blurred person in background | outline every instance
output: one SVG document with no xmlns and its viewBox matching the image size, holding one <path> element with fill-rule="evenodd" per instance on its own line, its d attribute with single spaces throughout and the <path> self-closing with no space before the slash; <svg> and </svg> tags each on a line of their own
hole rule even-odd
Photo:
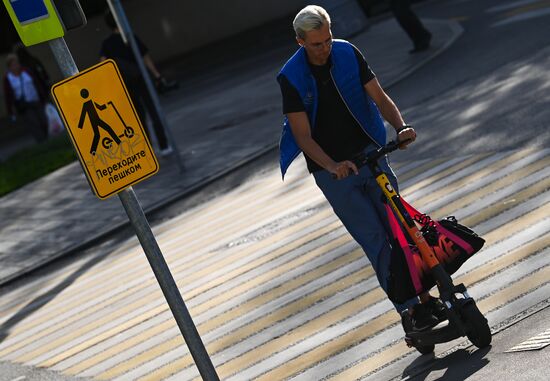
<svg viewBox="0 0 550 381">
<path fill-rule="evenodd" d="M 13 52 L 17 55 L 21 66 L 28 70 L 33 76 L 37 84 L 37 85 L 41 87 L 44 94 L 49 94 L 49 91 L 51 83 L 50 77 L 47 71 L 44 66 L 39 59 L 34 56 L 30 54 L 29 50 L 21 43 L 14 44 Z"/>
<path fill-rule="evenodd" d="M 155 134 L 160 150 L 160 154 L 163 156 L 171 154 L 173 149 L 169 146 L 167 139 L 162 123 L 158 115 L 152 99 L 140 71 L 132 50 L 130 46 L 125 43 L 112 14 L 108 11 L 105 15 L 105 23 L 112 31 L 111 35 L 102 42 L 100 53 L 100 60 L 111 59 L 115 60 L 122 73 L 125 82 L 130 92 L 139 116 L 146 125 L 145 120 L 146 115 L 150 116 Z M 152 59 L 145 44 L 135 35 L 134 36 L 140 53 L 147 68 L 151 73 L 158 87 L 158 83 L 163 80 Z"/>
<path fill-rule="evenodd" d="M 408 52 L 412 54 L 427 50 L 430 46 L 432 35 L 424 26 L 421 21 L 411 8 L 411 0 L 390 0 L 390 7 L 393 14 L 399 24 L 413 42 L 413 49 Z"/>
<path fill-rule="evenodd" d="M 6 59 L 7 71 L 3 79 L 3 85 L 7 112 L 13 122 L 19 120 L 28 130 L 38 143 L 48 138 L 48 126 L 44 108 L 47 97 L 44 87 L 31 71 L 21 65 L 16 54 L 9 54 Z"/>
<path fill-rule="evenodd" d="M 421 21 L 411 8 L 411 0 L 357 0 L 362 9 L 367 17 L 370 17 L 384 11 L 390 10 L 393 14 L 397 22 L 406 33 L 413 43 L 413 49 L 408 53 L 417 53 L 427 50 L 430 46 L 432 35 L 424 26 Z"/>
</svg>

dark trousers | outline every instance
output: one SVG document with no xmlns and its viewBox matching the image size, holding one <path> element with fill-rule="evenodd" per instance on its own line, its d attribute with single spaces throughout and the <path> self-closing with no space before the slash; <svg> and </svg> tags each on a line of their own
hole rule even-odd
<svg viewBox="0 0 550 381">
<path fill-rule="evenodd" d="M 410 4 L 410 0 L 391 0 L 390 5 L 392 11 L 397 21 L 413 42 L 415 47 L 422 44 L 431 37 L 431 33 L 425 28 L 420 20 L 412 10 Z"/>
<path fill-rule="evenodd" d="M 27 129 L 37 142 L 40 142 L 46 140 L 48 135 L 48 124 L 44 110 L 44 105 L 40 102 L 27 102 L 24 112 L 19 114 L 21 121 Z"/>
<path fill-rule="evenodd" d="M 338 217 L 351 235 L 362 248 L 375 271 L 381 287 L 386 291 L 388 290 L 388 278 L 390 273 L 391 245 L 388 239 L 388 234 L 391 230 L 389 224 L 385 207 L 382 201 L 383 194 L 368 166 L 364 166 L 359 171 L 359 175 L 352 175 L 340 180 L 334 179 L 328 171 L 322 170 L 313 172 L 314 179 Z M 397 178 L 388 163 L 387 156 L 379 160 L 379 165 L 386 174 L 393 187 L 398 190 Z M 401 304 L 393 304 L 399 313 L 418 303 L 418 298 L 414 297 Z M 374 146 L 370 145 L 365 149 L 365 153 L 371 150 Z"/>
<path fill-rule="evenodd" d="M 161 150 L 168 148 L 168 141 L 161 121 L 154 106 L 154 103 L 145 85 L 141 79 L 132 83 L 131 90 L 133 97 L 133 101 L 137 112 L 143 124 L 146 125 L 146 116 L 149 115 L 152 122 L 154 132 Z M 150 134 L 146 126 L 145 130 L 150 140 Z"/>
</svg>

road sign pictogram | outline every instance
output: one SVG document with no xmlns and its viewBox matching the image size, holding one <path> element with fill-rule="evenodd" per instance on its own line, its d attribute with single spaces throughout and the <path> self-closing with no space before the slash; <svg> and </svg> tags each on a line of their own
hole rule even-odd
<svg viewBox="0 0 550 381">
<path fill-rule="evenodd" d="M 133 105 L 114 60 L 107 60 L 52 86 L 52 93 L 80 159 L 87 177 L 94 192 L 99 198 L 104 199 L 156 173 L 159 168 L 158 163 L 146 134 Z"/>
</svg>

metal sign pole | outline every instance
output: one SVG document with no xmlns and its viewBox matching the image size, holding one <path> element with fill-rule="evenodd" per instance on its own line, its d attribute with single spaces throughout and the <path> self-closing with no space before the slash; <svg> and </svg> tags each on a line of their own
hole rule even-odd
<svg viewBox="0 0 550 381">
<path fill-rule="evenodd" d="M 142 209 L 132 187 L 130 187 L 119 193 L 120 199 L 136 232 L 139 240 L 144 250 L 162 290 L 191 353 L 203 380 L 209 381 L 219 380 L 218 376 L 196 328 L 181 296 L 176 284 L 164 259 Z"/>
<path fill-rule="evenodd" d="M 144 63 L 133 33 L 130 25 L 123 8 L 120 0 L 106 0 L 120 32 L 123 38 L 129 45 L 132 50 L 136 61 L 154 105 L 155 111 L 158 115 L 169 142 L 173 147 L 178 167 L 181 173 L 183 172 L 184 168 L 180 153 L 163 112 L 158 96 L 148 71 Z"/>
<path fill-rule="evenodd" d="M 141 206 L 132 188 L 132 186 L 118 193 L 120 199 L 145 253 L 165 297 L 203 380 L 210 381 L 219 381 L 219 378 L 177 287 L 149 225 Z M 63 38 L 58 38 L 48 42 L 64 78 L 76 75 L 79 71 Z"/>
</svg>

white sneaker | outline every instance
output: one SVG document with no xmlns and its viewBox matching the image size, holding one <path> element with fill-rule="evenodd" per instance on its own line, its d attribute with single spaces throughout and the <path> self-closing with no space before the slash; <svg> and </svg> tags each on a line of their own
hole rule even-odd
<svg viewBox="0 0 550 381">
<path fill-rule="evenodd" d="M 173 148 L 170 146 L 168 146 L 168 147 L 159 151 L 161 157 L 165 157 L 171 155 L 173 152 Z"/>
</svg>

